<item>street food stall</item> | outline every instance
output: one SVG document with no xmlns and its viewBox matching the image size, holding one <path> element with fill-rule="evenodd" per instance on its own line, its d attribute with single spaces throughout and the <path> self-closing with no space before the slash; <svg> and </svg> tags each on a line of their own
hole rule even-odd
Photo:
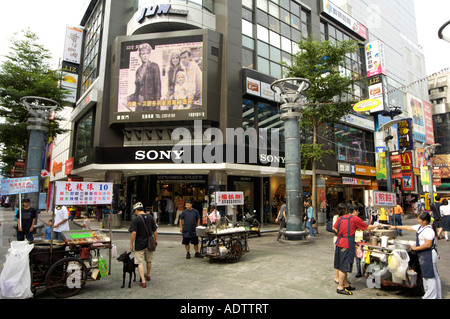
<svg viewBox="0 0 450 319">
<path fill-rule="evenodd" d="M 236 216 L 236 212 L 232 210 L 232 219 L 221 213 L 215 209 L 208 215 L 206 226 L 198 226 L 196 230 L 198 235 L 201 239 L 200 251 L 203 257 L 208 257 L 210 263 L 217 259 L 225 259 L 231 262 L 238 262 L 244 254 L 249 251 L 248 242 L 248 236 L 249 230 L 237 223 Z M 243 192 L 215 192 L 214 196 L 215 206 L 231 206 L 244 204 L 244 199 Z"/>
<path fill-rule="evenodd" d="M 111 228 L 108 236 L 101 231 L 83 230 L 62 231 L 63 241 L 53 240 L 53 227 L 51 240 L 33 242 L 34 247 L 30 253 L 31 290 L 34 294 L 39 288 L 45 288 L 56 297 L 61 298 L 73 296 L 83 288 L 86 282 L 99 280 L 110 275 L 111 255 L 112 242 L 111 237 Z M 55 205 L 83 205 L 112 204 L 112 183 L 60 182 L 56 182 L 56 190 L 53 194 Z M 109 263 L 101 252 L 106 249 L 109 259 Z M 54 219 L 54 213 L 51 218 Z"/>
<path fill-rule="evenodd" d="M 363 276 L 367 278 L 367 286 L 370 288 L 378 288 L 390 286 L 400 286 L 415 289 L 419 294 L 423 292 L 422 278 L 417 255 L 411 251 L 410 245 L 416 243 L 411 241 L 397 239 L 397 230 L 387 229 L 388 225 L 383 228 L 370 231 L 364 231 L 362 238 L 357 238 L 357 257 L 361 258 L 361 265 Z M 381 208 L 387 211 L 396 206 L 396 200 L 395 193 L 375 191 L 373 193 L 373 204 L 372 208 L 376 215 Z"/>
</svg>

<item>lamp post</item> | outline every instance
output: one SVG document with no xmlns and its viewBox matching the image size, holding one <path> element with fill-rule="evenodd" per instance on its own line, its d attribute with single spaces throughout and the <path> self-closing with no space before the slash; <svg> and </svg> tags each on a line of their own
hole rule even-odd
<svg viewBox="0 0 450 319">
<path fill-rule="evenodd" d="M 429 149 L 429 160 L 428 164 L 429 176 L 429 181 L 430 201 L 430 208 L 434 203 L 434 197 L 433 182 L 432 163 L 431 159 L 434 154 L 435 148 L 439 146 L 441 146 L 441 144 L 437 143 L 428 146 L 423 149 L 425 150 L 423 151 L 428 152 Z"/>
<path fill-rule="evenodd" d="M 298 240 L 304 238 L 307 232 L 303 230 L 302 226 L 303 222 L 303 216 L 301 180 L 300 136 L 299 121 L 301 114 L 300 112 L 304 103 L 304 97 L 301 93 L 309 88 L 310 84 L 309 80 L 301 78 L 287 78 L 274 81 L 271 85 L 271 89 L 276 93 L 280 95 L 282 104 L 280 106 L 281 115 L 280 118 L 284 121 L 285 145 L 285 171 L 287 219 L 285 236 L 290 240 Z"/>
<path fill-rule="evenodd" d="M 450 42 L 450 36 L 446 35 L 444 35 L 444 29 L 450 25 L 450 20 L 449 20 L 440 27 L 438 31 L 438 36 L 439 38 L 448 42 Z"/>
<path fill-rule="evenodd" d="M 28 126 L 27 128 L 30 132 L 29 143 L 27 157 L 25 176 L 37 176 L 40 182 L 40 174 L 42 167 L 44 136 L 48 129 L 49 119 L 50 115 L 59 105 L 59 103 L 50 99 L 32 96 L 27 96 L 20 99 L 21 103 L 26 107 L 31 115 L 28 120 Z M 30 204 L 34 207 L 38 207 L 39 197 L 37 193 L 30 193 Z"/>
</svg>

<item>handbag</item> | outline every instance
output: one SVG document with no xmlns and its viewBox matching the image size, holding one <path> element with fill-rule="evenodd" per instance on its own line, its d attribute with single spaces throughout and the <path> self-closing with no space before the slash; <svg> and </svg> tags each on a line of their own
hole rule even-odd
<svg viewBox="0 0 450 319">
<path fill-rule="evenodd" d="M 337 234 L 333 228 L 333 223 L 331 219 L 326 225 L 326 231 L 333 233 L 337 235 Z"/>
<path fill-rule="evenodd" d="M 141 215 L 138 216 L 140 216 L 142 220 L 146 231 L 148 235 L 148 249 L 151 251 L 155 251 L 156 249 L 156 242 L 154 237 L 152 233 L 151 235 L 147 227 L 146 223 L 144 219 Z"/>
</svg>

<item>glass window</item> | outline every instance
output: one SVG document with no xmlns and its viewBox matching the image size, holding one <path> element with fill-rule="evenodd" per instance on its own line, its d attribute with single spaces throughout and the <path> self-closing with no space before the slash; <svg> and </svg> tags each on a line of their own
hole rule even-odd
<svg viewBox="0 0 450 319">
<path fill-rule="evenodd" d="M 291 28 L 291 32 L 292 36 L 291 35 L 291 40 L 295 42 L 299 42 L 301 39 L 301 35 L 300 31 L 294 28 Z"/>
<path fill-rule="evenodd" d="M 257 51 L 258 55 L 266 58 L 269 59 L 269 45 L 263 42 L 259 41 L 257 43 Z"/>
<path fill-rule="evenodd" d="M 290 15 L 288 11 L 282 8 L 280 8 L 280 19 L 281 21 L 286 23 L 290 23 Z"/>
<path fill-rule="evenodd" d="M 335 135 L 337 159 L 339 160 L 357 163 L 373 165 L 374 160 L 373 149 L 374 151 L 373 139 L 371 140 L 369 132 L 364 131 L 359 129 L 347 126 L 344 124 L 335 124 Z"/>
<path fill-rule="evenodd" d="M 268 27 L 269 23 L 268 14 L 260 10 L 257 10 L 256 15 L 256 22 L 261 25 L 265 27 Z"/>
<path fill-rule="evenodd" d="M 242 19 L 242 33 L 247 36 L 251 38 L 253 38 L 253 24 L 250 22 L 246 20 Z"/>
<path fill-rule="evenodd" d="M 247 7 L 251 9 L 253 9 L 253 0 L 242 0 L 242 5 Z"/>
<path fill-rule="evenodd" d="M 280 35 L 278 33 L 271 31 L 269 31 L 270 44 L 277 47 L 280 47 Z"/>
<path fill-rule="evenodd" d="M 253 20 L 253 13 L 252 11 L 245 8 L 243 8 L 242 11 L 242 18 L 244 19 L 252 22 Z"/>
<path fill-rule="evenodd" d="M 81 155 L 85 154 L 88 150 L 92 148 L 93 134 L 93 111 L 91 111 L 86 115 L 76 124 L 75 143 L 75 155 Z"/>
<path fill-rule="evenodd" d="M 265 12 L 268 12 L 268 1 L 266 0 L 257 0 L 256 3 L 257 8 L 258 8 Z"/>
<path fill-rule="evenodd" d="M 279 18 L 279 9 L 278 5 L 275 4 L 271 2 L 269 2 L 269 14 L 270 14 L 275 17 L 278 18 Z"/>
<path fill-rule="evenodd" d="M 254 40 L 244 35 L 242 37 L 242 44 L 243 46 L 251 49 L 254 50 Z"/>
<path fill-rule="evenodd" d="M 270 46 L 270 60 L 279 63 L 281 60 L 281 51 L 276 47 Z"/>
<path fill-rule="evenodd" d="M 300 8 L 299 4 L 298 4 L 292 0 L 290 1 L 291 7 L 291 11 L 290 9 L 291 14 L 296 14 L 294 15 L 300 16 Z"/>
<path fill-rule="evenodd" d="M 292 48 L 291 45 L 291 40 L 287 38 L 283 37 L 281 37 L 281 49 L 286 52 L 291 53 Z"/>
<path fill-rule="evenodd" d="M 280 31 L 280 21 L 277 19 L 271 16 L 269 16 L 269 29 L 279 33 Z"/>
<path fill-rule="evenodd" d="M 83 59 L 81 87 L 81 95 L 87 91 L 98 76 L 98 68 L 101 36 L 103 21 L 103 12 L 102 1 L 99 1 L 92 13 L 84 28 L 84 42 L 85 44 L 83 50 Z"/>
<path fill-rule="evenodd" d="M 287 24 L 283 23 L 281 23 L 281 35 L 285 37 L 289 38 L 291 37 L 291 33 L 290 31 L 291 27 Z"/>
<path fill-rule="evenodd" d="M 300 18 L 296 16 L 292 15 L 291 16 L 291 26 L 296 27 L 294 28 L 300 29 Z"/>
<path fill-rule="evenodd" d="M 258 71 L 265 74 L 270 74 L 270 71 L 269 60 L 263 58 L 258 56 L 257 61 L 257 71 Z"/>
<path fill-rule="evenodd" d="M 282 78 L 281 65 L 277 63 L 271 62 L 270 63 L 270 75 L 276 78 Z"/>
<path fill-rule="evenodd" d="M 249 50 L 244 48 L 243 51 L 242 62 L 242 66 L 245 67 L 254 69 L 254 58 L 253 51 Z"/>
<path fill-rule="evenodd" d="M 257 38 L 260 40 L 268 43 L 269 41 L 269 30 L 266 28 L 260 25 L 257 25 Z"/>
</svg>

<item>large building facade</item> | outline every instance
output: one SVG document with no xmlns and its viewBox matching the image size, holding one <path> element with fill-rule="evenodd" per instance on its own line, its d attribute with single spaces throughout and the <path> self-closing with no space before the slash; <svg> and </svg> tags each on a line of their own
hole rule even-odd
<svg viewBox="0 0 450 319">
<path fill-rule="evenodd" d="M 283 77 L 284 66 L 298 50 L 298 41 L 313 35 L 319 40 L 337 41 L 355 38 L 361 45 L 361 50 L 349 56 L 341 69 L 344 74 L 366 74 L 365 47 L 367 43 L 385 37 L 384 32 L 372 33 L 369 19 L 364 13 L 366 2 L 352 1 L 338 7 L 327 0 L 245 0 L 241 1 L 213 0 L 164 0 L 91 0 L 80 24 L 84 31 L 78 72 L 79 78 L 73 112 L 70 117 L 72 127 L 68 157 L 74 161 L 70 174 L 59 178 L 75 177 L 93 181 L 114 181 L 117 201 L 127 203 L 122 218 L 129 221 L 133 202 L 140 201 L 149 208 L 156 195 L 176 200 L 177 196 L 193 199 L 199 211 L 212 201 L 211 194 L 217 190 L 242 190 L 246 199 L 245 209 L 256 210 L 261 220 L 265 201 L 272 203 L 285 197 L 283 125 L 279 111 L 279 97 L 269 88 L 272 81 Z M 327 199 L 331 210 L 340 202 L 352 199 L 367 202 L 367 189 L 378 189 L 375 164 L 375 134 L 377 123 L 384 121 L 369 114 L 354 113 L 335 125 L 332 136 L 324 140 L 337 154 L 326 159 L 317 171 L 319 200 Z M 391 51 L 401 50 L 387 45 L 387 69 L 392 71 L 388 85 L 397 88 L 406 87 L 409 80 L 419 78 L 421 74 L 405 74 L 398 61 L 391 58 Z M 304 195 L 311 194 L 311 172 L 308 168 L 302 175 Z M 354 98 L 362 100 L 368 97 L 368 86 L 353 87 Z M 404 107 L 407 89 L 391 95 Z M 418 39 L 406 36 L 404 42 L 413 47 Z"/>
</svg>

